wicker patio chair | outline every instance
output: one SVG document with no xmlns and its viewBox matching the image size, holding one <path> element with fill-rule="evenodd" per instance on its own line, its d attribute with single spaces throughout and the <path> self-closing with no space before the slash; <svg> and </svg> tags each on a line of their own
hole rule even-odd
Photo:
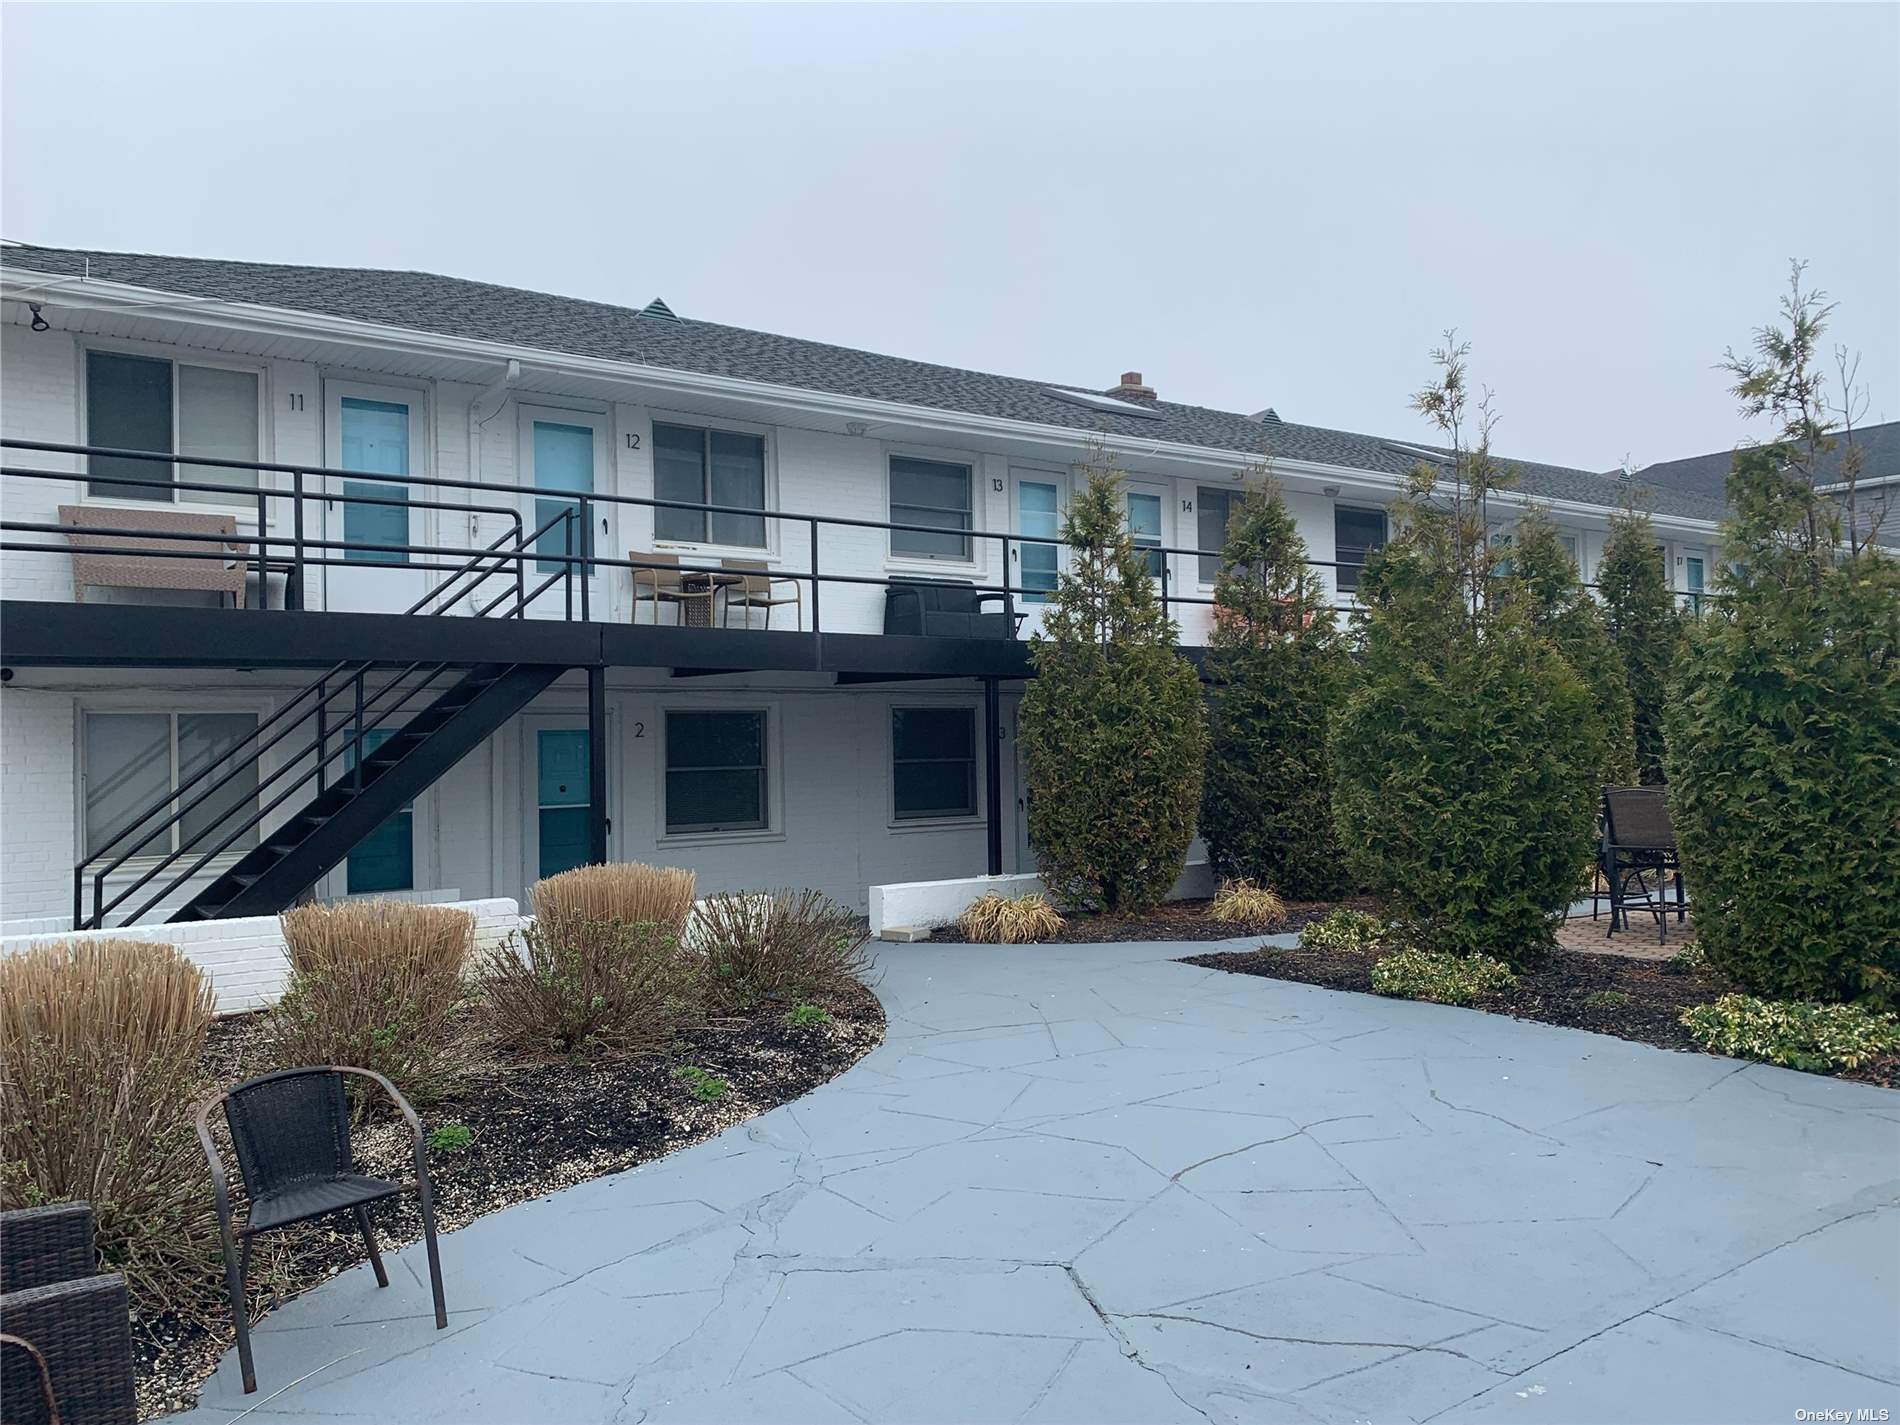
<svg viewBox="0 0 1900 1425">
<path fill-rule="evenodd" d="M 1609 894 L 1611 910 L 1609 934 L 1628 927 L 1627 906 L 1636 902 L 1656 918 L 1660 943 L 1666 943 L 1668 921 L 1667 880 L 1673 873 L 1677 922 L 1685 919 L 1685 897 L 1679 857 L 1664 787 L 1605 787 L 1601 815 L 1601 869 Z"/>
<path fill-rule="evenodd" d="M 128 1295 L 122 1275 L 97 1273 L 92 1212 L 88 1203 L 67 1204 L 0 1213 L 0 1399 L 7 1425 L 133 1425 L 136 1415 Z"/>
<path fill-rule="evenodd" d="M 351 1211 L 361 1232 L 379 1289 L 389 1284 L 370 1220 L 369 1205 L 399 1195 L 401 1185 L 355 1173 L 350 1137 L 350 1114 L 344 1075 L 358 1075 L 377 1084 L 404 1116 L 413 1139 L 418 1196 L 438 1330 L 447 1325 L 425 1140 L 414 1110 L 387 1078 L 368 1069 L 335 1065 L 290 1069 L 248 1080 L 203 1102 L 196 1111 L 196 1128 L 210 1168 L 225 1265 L 226 1285 L 232 1311 L 245 1393 L 256 1391 L 245 1291 L 252 1240 L 259 1234 L 337 1212 Z M 210 1131 L 209 1115 L 222 1105 L 250 1206 L 246 1222 L 236 1233 L 243 1247 L 235 1251 L 230 1196 L 223 1165 Z"/>
<path fill-rule="evenodd" d="M 722 588 L 723 614 L 722 626 L 731 628 L 731 614 L 735 608 L 743 610 L 748 627 L 752 608 L 765 609 L 765 627 L 769 629 L 773 608 L 788 605 L 794 608 L 794 627 L 802 630 L 802 583 L 798 580 L 770 573 L 766 561 L 727 559 L 722 561 L 722 568 L 740 576 Z"/>
</svg>

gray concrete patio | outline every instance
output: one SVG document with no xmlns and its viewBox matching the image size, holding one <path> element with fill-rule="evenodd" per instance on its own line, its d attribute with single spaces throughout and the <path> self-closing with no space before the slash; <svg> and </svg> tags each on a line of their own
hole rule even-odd
<svg viewBox="0 0 1900 1425">
<path fill-rule="evenodd" d="M 442 1240 L 452 1325 L 433 1331 L 417 1250 L 403 1252 L 383 1293 L 360 1268 L 274 1312 L 255 1336 L 261 1391 L 245 1399 L 228 1359 L 190 1418 L 386 1422 L 1302 1422 L 1306 1421 L 1793 1422 L 1797 1411 L 1900 1408 L 1900 1093 L 1447 1008 L 1355 996 L 1170 963 L 1209 946 L 960 947 L 884 946 L 878 989 L 890 1016 L 888 1043 L 838 1080 L 719 1138 L 652 1165 L 496 1214 Z"/>
</svg>

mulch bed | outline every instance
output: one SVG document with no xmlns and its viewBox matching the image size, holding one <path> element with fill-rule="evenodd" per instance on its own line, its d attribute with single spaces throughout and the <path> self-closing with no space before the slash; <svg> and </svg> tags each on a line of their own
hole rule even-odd
<svg viewBox="0 0 1900 1425">
<path fill-rule="evenodd" d="M 750 1015 L 722 1018 L 683 1032 L 667 1054 L 581 1063 L 485 1059 L 453 1097 L 419 1108 L 425 1131 L 459 1123 L 473 1134 L 467 1147 L 429 1153 L 439 1232 L 460 1227 L 487 1213 L 662 1157 L 799 1096 L 851 1066 L 882 1040 L 883 1010 L 870 990 L 859 987 L 825 1005 L 832 1018 L 822 1026 L 791 1026 L 782 1004 Z M 215 1314 L 207 1321 L 134 1311 L 140 1419 L 185 1409 L 233 1341 L 228 1315 Z M 366 1258 L 353 1223 L 341 1217 L 259 1238 L 251 1266 L 254 1297 L 261 1306 L 296 1295 Z M 215 1024 L 202 1062 L 208 1083 L 228 1084 L 260 1069 L 260 1016 L 240 1016 Z M 406 1183 L 414 1178 L 408 1138 L 399 1124 L 378 1120 L 354 1130 L 359 1170 Z M 382 1251 L 420 1240 L 422 1227 L 412 1191 L 373 1209 Z M 717 1102 L 701 1101 L 673 1074 L 681 1066 L 700 1067 L 729 1085 Z"/>
<path fill-rule="evenodd" d="M 1598 1032 L 1675 1051 L 1704 1052 L 1678 1021 L 1684 1009 L 1714 1000 L 1736 988 L 1714 972 L 1678 970 L 1665 961 L 1633 958 L 1625 955 L 1556 949 L 1545 951 L 1518 973 L 1518 988 L 1480 997 L 1467 1008 L 1528 1020 Z M 1267 948 L 1251 951 L 1216 953 L 1185 958 L 1184 964 L 1371 994 L 1371 968 L 1383 952 Z M 1900 1057 L 1890 1057 L 1837 1076 L 1900 1088 Z"/>
<path fill-rule="evenodd" d="M 1341 901 L 1286 901 L 1282 918 L 1269 925 L 1248 928 L 1208 918 L 1208 899 L 1170 901 L 1140 916 L 1076 915 L 1066 917 L 1062 931 L 1037 943 L 1064 944 L 1166 941 L 1211 941 L 1233 939 L 1256 934 L 1294 933 L 1340 906 L 1371 910 L 1378 908 L 1376 900 L 1352 899 Z M 963 943 L 964 938 L 953 924 L 934 931 L 930 938 L 932 942 Z"/>
</svg>

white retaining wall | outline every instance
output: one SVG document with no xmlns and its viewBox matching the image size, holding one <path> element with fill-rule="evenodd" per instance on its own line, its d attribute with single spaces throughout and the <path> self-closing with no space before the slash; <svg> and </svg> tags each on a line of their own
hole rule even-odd
<svg viewBox="0 0 1900 1425">
<path fill-rule="evenodd" d="M 1034 874 L 986 876 L 872 886 L 869 890 L 869 919 L 872 935 L 879 935 L 888 927 L 936 928 L 953 923 L 971 903 L 987 893 L 1012 897 L 1046 891 L 1039 876 Z M 1169 893 L 1168 900 L 1210 897 L 1215 881 L 1206 861 L 1189 862 Z"/>
<path fill-rule="evenodd" d="M 272 916 L 78 932 L 23 934 L 0 937 L 0 956 L 41 944 L 78 940 L 128 938 L 173 944 L 210 978 L 216 995 L 218 1014 L 228 1014 L 264 1008 L 275 1002 L 284 989 L 289 967 L 287 951 L 277 916 Z M 515 900 L 498 898 L 451 903 L 452 907 L 475 915 L 477 949 L 501 943 L 524 923 Z"/>
</svg>

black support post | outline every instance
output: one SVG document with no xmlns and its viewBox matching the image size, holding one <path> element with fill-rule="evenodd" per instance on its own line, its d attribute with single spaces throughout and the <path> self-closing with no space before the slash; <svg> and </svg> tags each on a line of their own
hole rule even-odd
<svg viewBox="0 0 1900 1425">
<path fill-rule="evenodd" d="M 987 873 L 992 876 L 1002 875 L 1001 740 L 999 679 L 984 678 L 984 709 L 986 801 Z"/>
<path fill-rule="evenodd" d="M 588 666 L 589 800 L 589 861 L 593 864 L 604 864 L 608 858 L 606 692 L 604 664 Z"/>
</svg>

